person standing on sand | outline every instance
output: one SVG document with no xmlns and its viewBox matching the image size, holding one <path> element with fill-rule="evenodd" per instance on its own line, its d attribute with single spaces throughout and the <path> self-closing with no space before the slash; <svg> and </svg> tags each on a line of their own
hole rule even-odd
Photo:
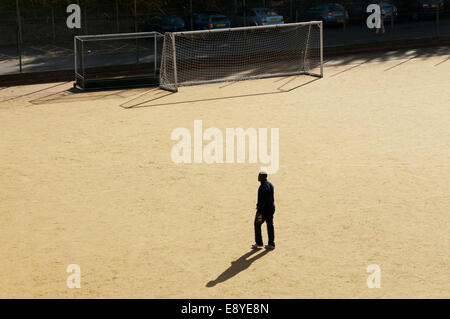
<svg viewBox="0 0 450 319">
<path fill-rule="evenodd" d="M 274 195 L 274 188 L 272 184 L 267 179 L 267 173 L 263 172 L 259 172 L 258 181 L 261 183 L 258 192 L 258 201 L 256 207 L 257 211 L 254 223 L 255 239 L 255 244 L 252 245 L 252 249 L 259 249 L 263 247 L 263 242 L 262 237 L 261 226 L 265 221 L 267 225 L 268 237 L 269 240 L 268 245 L 265 246 L 266 249 L 275 249 L 274 234 L 273 216 L 275 212 Z"/>
</svg>

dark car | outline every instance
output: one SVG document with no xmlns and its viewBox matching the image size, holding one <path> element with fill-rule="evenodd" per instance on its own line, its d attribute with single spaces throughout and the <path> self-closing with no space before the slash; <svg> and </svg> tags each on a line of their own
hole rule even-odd
<svg viewBox="0 0 450 319">
<path fill-rule="evenodd" d="M 197 30 L 207 30 L 216 29 L 229 28 L 231 27 L 231 23 L 230 19 L 226 16 L 219 13 L 210 12 L 208 13 L 194 13 L 193 17 L 194 29 Z"/>
<path fill-rule="evenodd" d="M 342 5 L 338 4 L 326 4 L 324 5 L 316 5 L 305 10 L 301 17 L 302 21 L 311 21 L 309 20 L 322 21 L 326 25 L 341 25 L 348 22 L 349 17 L 348 13 Z"/>
<path fill-rule="evenodd" d="M 396 0 L 395 2 L 398 8 L 398 13 L 400 18 L 413 20 L 415 21 L 423 19 L 434 19 L 436 16 L 439 7 L 439 15 L 443 16 L 444 10 L 444 0 Z"/>
<path fill-rule="evenodd" d="M 139 29 L 144 32 L 148 32 L 155 31 L 161 33 L 182 31 L 186 30 L 186 26 L 185 22 L 181 17 L 175 16 L 158 16 L 150 19 L 143 24 Z"/>
<path fill-rule="evenodd" d="M 391 1 L 384 1 L 371 0 L 367 1 L 363 1 L 358 4 L 352 4 L 347 6 L 350 21 L 359 22 L 365 23 L 371 12 L 367 12 L 367 7 L 372 4 L 381 4 L 381 12 L 384 18 L 385 23 L 392 20 L 392 18 L 396 20 L 398 16 L 398 10 L 395 4 Z"/>
</svg>

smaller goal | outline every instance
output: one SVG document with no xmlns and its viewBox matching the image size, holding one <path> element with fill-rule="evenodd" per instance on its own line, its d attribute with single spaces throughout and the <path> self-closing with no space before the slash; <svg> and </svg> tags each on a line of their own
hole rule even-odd
<svg viewBox="0 0 450 319">
<path fill-rule="evenodd" d="M 164 39 L 160 72 L 160 88 L 174 92 L 178 92 L 178 87 L 208 83 L 233 81 L 304 74 L 319 77 L 323 77 L 323 26 L 321 21 L 312 21 L 310 22 L 210 30 L 166 33 Z"/>
<path fill-rule="evenodd" d="M 147 32 L 145 33 L 134 33 L 76 36 L 74 40 L 75 64 L 75 85 L 87 90 L 91 89 L 154 85 L 158 85 L 159 81 L 159 67 L 161 60 L 161 56 L 163 40 L 163 36 L 156 32 Z"/>
</svg>

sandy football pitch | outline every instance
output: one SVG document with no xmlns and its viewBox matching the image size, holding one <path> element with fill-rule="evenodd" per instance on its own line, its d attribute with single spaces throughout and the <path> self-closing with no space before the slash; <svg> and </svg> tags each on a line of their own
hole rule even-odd
<svg viewBox="0 0 450 319">
<path fill-rule="evenodd" d="M 449 47 L 342 57 L 327 60 L 323 80 L 302 76 L 185 87 L 175 94 L 155 89 L 133 89 L 82 93 L 69 90 L 73 83 L 57 83 L 0 89 L 0 298 L 450 298 L 449 258 L 450 202 L 450 72 Z M 279 171 L 269 177 L 275 187 L 276 213 L 274 218 L 277 250 L 251 252 L 257 188 L 257 174 L 262 163 L 208 164 L 175 164 L 171 159 L 171 151 L 176 142 L 170 139 L 175 128 L 193 129 L 194 120 L 203 120 L 203 128 L 279 128 Z M 71 263 L 81 266 L 81 289 L 67 289 L 67 269 Z M 366 266 L 377 263 L 381 270 L 381 289 L 368 289 Z M 264 241 L 268 235 L 263 224 Z"/>
</svg>

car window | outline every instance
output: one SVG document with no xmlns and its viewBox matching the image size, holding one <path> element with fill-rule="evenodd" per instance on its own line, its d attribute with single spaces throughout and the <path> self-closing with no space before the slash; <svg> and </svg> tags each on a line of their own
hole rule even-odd
<svg viewBox="0 0 450 319">
<path fill-rule="evenodd" d="M 340 12 L 338 11 L 343 11 L 343 7 L 339 5 L 331 5 L 327 8 L 329 8 L 329 11 L 333 11 L 333 12 L 337 11 Z"/>
</svg>

